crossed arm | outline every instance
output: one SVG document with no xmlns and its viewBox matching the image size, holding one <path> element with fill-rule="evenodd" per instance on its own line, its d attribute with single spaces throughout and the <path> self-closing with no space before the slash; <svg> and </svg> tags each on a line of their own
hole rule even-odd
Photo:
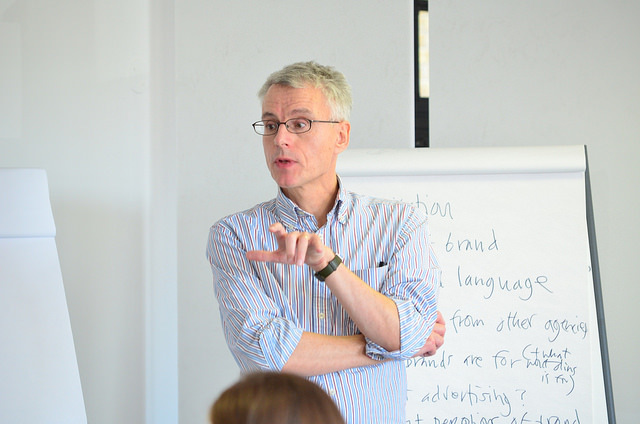
<svg viewBox="0 0 640 424">
<path fill-rule="evenodd" d="M 363 334 L 350 336 L 335 336 L 304 332 L 300 341 L 282 370 L 304 375 L 318 375 L 354 367 L 371 365 L 379 362 L 365 354 L 365 336 L 388 351 L 400 350 L 400 320 L 397 307 L 394 301 L 373 289 L 342 264 L 324 281 Z M 247 259 L 253 261 L 274 262 L 299 266 L 306 264 L 316 272 L 324 268 L 335 255 L 333 251 L 325 245 L 317 234 L 301 232 L 287 232 L 280 223 L 275 223 L 268 229 L 277 239 L 278 249 L 274 251 L 247 251 Z M 432 356 L 443 343 L 446 327 L 442 316 L 439 312 L 432 332 L 426 340 L 424 344 L 414 356 Z"/>
</svg>

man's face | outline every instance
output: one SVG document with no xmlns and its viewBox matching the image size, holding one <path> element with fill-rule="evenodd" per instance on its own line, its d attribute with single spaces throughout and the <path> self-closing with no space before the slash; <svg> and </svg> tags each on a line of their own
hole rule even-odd
<svg viewBox="0 0 640 424">
<path fill-rule="evenodd" d="M 280 125 L 277 134 L 263 137 L 263 144 L 266 161 L 272 177 L 289 197 L 317 195 L 327 191 L 332 192 L 336 188 L 335 167 L 338 154 L 348 146 L 350 124 L 346 121 L 338 123 L 311 123 L 311 131 L 300 134 L 291 134 L 284 125 Z M 319 89 L 311 87 L 295 88 L 279 85 L 272 85 L 263 99 L 262 112 L 262 119 L 283 122 L 293 118 L 305 118 L 311 120 L 331 120 L 330 109 L 323 94 Z"/>
</svg>

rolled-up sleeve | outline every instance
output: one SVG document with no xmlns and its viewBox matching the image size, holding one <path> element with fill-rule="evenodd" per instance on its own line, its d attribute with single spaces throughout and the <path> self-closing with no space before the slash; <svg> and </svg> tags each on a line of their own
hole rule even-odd
<svg viewBox="0 0 640 424">
<path fill-rule="evenodd" d="M 242 239 L 231 227 L 220 222 L 211 227 L 207 247 L 207 255 L 213 274 L 214 291 L 218 301 L 224 334 L 228 345 L 238 365 L 244 370 L 281 370 L 293 352 L 302 336 L 302 330 L 287 313 L 286 308 L 275 303 L 267 294 L 264 286 L 269 284 L 268 277 L 261 279 L 259 273 L 265 273 L 266 265 L 253 263 L 246 259 L 247 241 Z"/>
<path fill-rule="evenodd" d="M 388 265 L 388 271 L 381 291 L 395 302 L 398 310 L 400 326 L 400 351 L 388 351 L 370 340 L 367 340 L 366 352 L 372 358 L 378 360 L 388 359 L 401 360 L 410 358 L 425 344 L 426 340 L 431 333 L 437 316 L 437 302 L 441 271 L 430 242 L 426 215 L 414 208 L 408 208 L 409 212 L 396 237 L 395 248 Z"/>
</svg>

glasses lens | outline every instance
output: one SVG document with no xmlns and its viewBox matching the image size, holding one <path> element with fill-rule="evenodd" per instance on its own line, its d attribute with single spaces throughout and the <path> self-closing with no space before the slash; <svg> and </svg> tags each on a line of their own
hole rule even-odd
<svg viewBox="0 0 640 424">
<path fill-rule="evenodd" d="M 264 135 L 270 135 L 274 134 L 278 131 L 279 125 L 279 123 L 275 121 L 269 120 L 265 120 L 267 121 L 262 121 L 262 122 L 264 126 Z"/>
<path fill-rule="evenodd" d="M 264 134 L 264 125 L 262 121 L 258 121 L 252 124 L 254 130 L 257 134 L 262 135 Z"/>
<path fill-rule="evenodd" d="M 253 124 L 253 127 L 256 133 L 260 135 L 269 135 L 274 134 L 277 130 L 278 124 L 274 121 L 270 121 L 258 121 Z"/>
<path fill-rule="evenodd" d="M 287 130 L 293 133 L 303 133 L 309 131 L 311 126 L 311 122 L 307 119 L 303 118 L 295 118 L 287 121 L 286 124 Z"/>
</svg>

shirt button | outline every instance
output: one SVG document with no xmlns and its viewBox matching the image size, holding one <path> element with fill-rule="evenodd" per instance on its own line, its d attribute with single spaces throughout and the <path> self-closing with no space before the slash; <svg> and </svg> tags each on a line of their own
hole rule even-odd
<svg viewBox="0 0 640 424">
<path fill-rule="evenodd" d="M 325 319 L 325 314 L 323 313 L 319 313 L 318 316 L 318 318 L 322 320 Z"/>
<path fill-rule="evenodd" d="M 335 397 L 336 393 L 336 391 L 332 389 L 330 391 L 329 389 L 329 394 L 333 397 Z"/>
</svg>

